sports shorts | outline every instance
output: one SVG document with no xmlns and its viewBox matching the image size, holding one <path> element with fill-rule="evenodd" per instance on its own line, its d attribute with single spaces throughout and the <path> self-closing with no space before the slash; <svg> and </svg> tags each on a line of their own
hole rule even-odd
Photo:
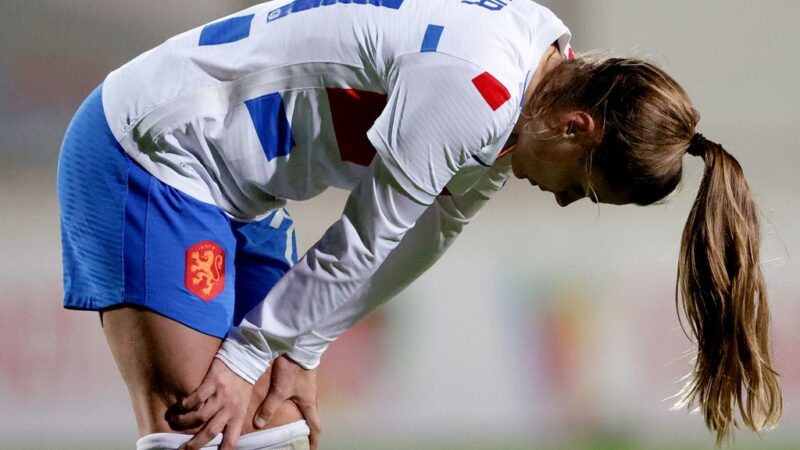
<svg viewBox="0 0 800 450">
<path fill-rule="evenodd" d="M 231 326 L 239 323 L 246 313 L 260 301 L 297 260 L 296 240 L 293 221 L 284 208 L 274 210 L 270 215 L 259 221 L 241 222 L 230 219 L 219 207 L 198 200 L 156 179 L 135 162 L 117 142 L 108 125 L 103 108 L 101 84 L 82 104 L 69 126 L 62 144 L 58 167 L 58 197 L 60 212 L 63 261 L 64 304 L 65 308 L 100 311 L 124 305 L 133 305 L 149 309 L 205 334 L 224 338 Z"/>
</svg>

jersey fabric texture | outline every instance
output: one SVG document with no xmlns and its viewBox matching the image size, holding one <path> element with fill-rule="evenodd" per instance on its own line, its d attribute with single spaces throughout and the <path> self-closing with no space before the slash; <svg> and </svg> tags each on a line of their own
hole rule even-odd
<svg viewBox="0 0 800 450">
<path fill-rule="evenodd" d="M 219 207 L 234 220 L 258 220 L 289 200 L 306 200 L 332 185 L 352 191 L 342 216 L 229 335 L 217 356 L 235 372 L 253 383 L 277 355 L 287 352 L 304 367 L 314 367 L 328 344 L 366 313 L 408 284 L 435 261 L 489 197 L 502 187 L 510 172 L 510 162 L 498 156 L 519 116 L 524 91 L 542 55 L 554 41 L 568 55 L 570 32 L 551 11 L 529 0 L 503 2 L 444 0 L 278 0 L 261 4 L 177 36 L 113 72 L 105 80 L 103 102 L 110 129 L 122 148 L 156 179 L 197 199 Z"/>
<path fill-rule="evenodd" d="M 58 171 L 58 192 L 61 211 L 65 307 L 73 309 L 104 310 L 124 303 L 146 307 L 203 333 L 223 338 L 234 323 L 239 323 L 246 312 L 259 303 L 281 276 L 288 270 L 297 258 L 293 222 L 283 209 L 276 210 L 260 221 L 246 222 L 233 221 L 218 207 L 195 199 L 159 181 L 136 164 L 121 148 L 109 130 L 102 107 L 100 86 L 86 100 L 71 123 L 63 142 Z"/>
</svg>

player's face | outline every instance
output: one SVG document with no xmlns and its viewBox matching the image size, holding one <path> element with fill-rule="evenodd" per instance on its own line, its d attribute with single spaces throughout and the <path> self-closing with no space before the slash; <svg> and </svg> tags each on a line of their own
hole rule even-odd
<svg viewBox="0 0 800 450">
<path fill-rule="evenodd" d="M 619 204 L 629 203 L 626 193 L 611 191 L 599 170 L 592 170 L 591 179 L 589 175 L 588 156 L 597 144 L 593 131 L 593 126 L 566 123 L 559 135 L 544 137 L 528 133 L 521 133 L 517 146 L 512 153 L 512 169 L 517 178 L 526 179 L 534 186 L 538 186 L 541 190 L 553 193 L 558 204 L 563 207 L 583 198 L 587 197 L 596 202 Z"/>
</svg>

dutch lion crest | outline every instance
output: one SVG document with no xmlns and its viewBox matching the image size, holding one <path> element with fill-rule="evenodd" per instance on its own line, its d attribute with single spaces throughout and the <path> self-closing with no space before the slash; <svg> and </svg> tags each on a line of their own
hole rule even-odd
<svg viewBox="0 0 800 450">
<path fill-rule="evenodd" d="M 221 292 L 224 288 L 225 264 L 225 254 L 223 249 L 216 243 L 209 241 L 205 241 L 192 246 L 186 253 L 186 269 L 185 284 L 187 289 L 205 301 L 209 301 Z"/>
</svg>

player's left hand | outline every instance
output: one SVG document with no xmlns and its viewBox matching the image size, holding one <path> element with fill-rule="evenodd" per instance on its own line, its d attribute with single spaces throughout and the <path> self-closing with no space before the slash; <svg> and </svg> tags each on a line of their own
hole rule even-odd
<svg viewBox="0 0 800 450">
<path fill-rule="evenodd" d="M 253 386 L 228 368 L 221 360 L 215 358 L 204 380 L 196 390 L 173 405 L 167 413 L 166 419 L 174 430 L 186 430 L 203 425 L 193 438 L 181 446 L 179 450 L 193 450 L 202 448 L 219 434 L 224 433 L 220 450 L 233 450 L 240 436 Z"/>
<path fill-rule="evenodd" d="M 310 370 L 305 369 L 286 356 L 281 356 L 273 362 L 269 388 L 266 396 L 256 412 L 254 419 L 254 426 L 259 429 L 264 427 L 278 409 L 287 399 L 294 402 L 304 417 L 310 429 L 309 439 L 311 450 L 316 450 L 321 432 L 321 426 L 317 409 L 317 386 L 316 369 Z"/>
</svg>

